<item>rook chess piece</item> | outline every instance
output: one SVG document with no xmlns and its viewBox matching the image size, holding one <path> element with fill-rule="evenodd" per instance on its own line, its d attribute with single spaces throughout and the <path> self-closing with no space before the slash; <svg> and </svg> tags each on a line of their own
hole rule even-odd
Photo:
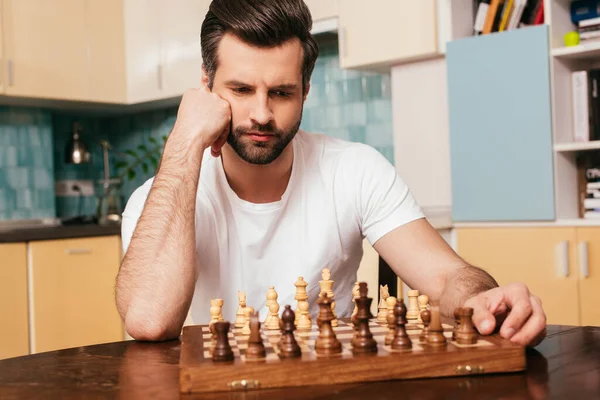
<svg viewBox="0 0 600 400">
<path fill-rule="evenodd" d="M 394 312 L 394 307 L 397 301 L 397 297 L 389 296 L 386 300 L 387 314 L 386 318 L 387 320 L 389 331 L 384 340 L 385 345 L 391 345 L 392 342 L 395 336 L 396 328 Z"/>
<path fill-rule="evenodd" d="M 472 319 L 473 313 L 473 308 L 467 307 L 459 309 L 458 315 L 460 319 L 460 322 L 456 331 L 456 340 L 458 344 L 476 344 L 478 335 L 474 327 Z"/>
<path fill-rule="evenodd" d="M 396 329 L 394 338 L 391 345 L 391 350 L 403 350 L 412 348 L 412 344 L 410 339 L 406 331 L 405 326 L 407 322 L 406 313 L 407 315 L 407 309 L 403 299 L 399 299 L 396 303 L 394 307 L 394 313 Z"/>
<path fill-rule="evenodd" d="M 317 355 L 322 355 L 326 356 L 330 355 L 341 354 L 342 350 L 342 345 L 336 337 L 335 333 L 331 325 L 331 322 L 334 317 L 331 307 L 332 302 L 328 296 L 327 292 L 321 292 L 318 302 L 320 310 L 318 317 L 319 335 L 315 343 L 315 348 Z"/>
<path fill-rule="evenodd" d="M 279 354 L 279 358 L 296 358 L 301 357 L 301 350 L 294 336 L 294 331 L 296 328 L 294 323 L 295 317 L 290 305 L 286 305 L 282 315 L 280 324 L 282 333 L 278 344 Z"/>
<path fill-rule="evenodd" d="M 418 318 L 419 312 L 418 300 L 419 292 L 418 290 L 409 290 L 407 296 L 408 294 L 408 307 L 406 317 L 409 320 L 415 320 Z"/>
<path fill-rule="evenodd" d="M 439 306 L 432 306 L 430 312 L 431 310 L 431 321 L 428 327 L 427 342 L 427 346 L 431 348 L 442 348 L 447 346 L 447 340 L 443 333 L 443 328 L 441 322 L 440 315 Z"/>
<path fill-rule="evenodd" d="M 377 347 L 377 343 L 369 329 L 369 321 L 373 316 L 370 311 L 370 307 L 373 299 L 367 296 L 368 289 L 366 282 L 360 282 L 359 287 L 359 292 L 360 296 L 355 300 L 359 308 L 355 317 L 354 316 L 356 329 L 354 336 L 351 342 L 353 353 L 376 353 L 378 349 Z"/>
<path fill-rule="evenodd" d="M 245 312 L 244 310 L 246 306 L 246 295 L 245 291 L 238 291 L 238 299 L 239 305 L 238 309 L 236 313 L 236 317 L 234 325 L 235 328 L 242 328 L 244 325 L 246 321 Z"/>
<path fill-rule="evenodd" d="M 424 327 L 419 337 L 419 341 L 422 343 L 427 343 L 428 329 L 431 319 L 431 313 L 429 310 L 425 310 L 423 311 L 422 311 L 420 316 L 423 322 L 424 326 Z"/>
<path fill-rule="evenodd" d="M 258 312 L 254 313 L 251 313 L 249 317 L 250 332 L 250 336 L 248 340 L 248 346 L 245 353 L 246 359 L 252 361 L 258 361 L 266 359 L 266 352 L 265 347 L 262 340 L 260 330 L 260 323 L 258 315 Z"/>
<path fill-rule="evenodd" d="M 386 301 L 389 296 L 389 291 L 387 283 L 385 286 L 380 285 L 380 301 L 378 307 L 377 322 L 383 323 L 387 323 L 387 318 L 388 310 L 387 306 Z"/>
<path fill-rule="evenodd" d="M 227 321 L 218 321 L 214 323 L 214 329 L 216 337 L 216 342 L 212 349 L 212 360 L 216 362 L 232 361 L 234 358 L 233 352 L 229 343 L 228 332 L 229 334 L 230 323 Z"/>
</svg>

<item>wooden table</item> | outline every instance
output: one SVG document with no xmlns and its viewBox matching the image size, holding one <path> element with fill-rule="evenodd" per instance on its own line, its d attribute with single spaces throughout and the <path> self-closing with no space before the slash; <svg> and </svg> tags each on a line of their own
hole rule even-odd
<svg viewBox="0 0 600 400">
<path fill-rule="evenodd" d="M 339 399 L 397 399 L 400 394 L 405 399 L 463 398 L 475 399 L 505 398 L 531 398 L 535 399 L 556 398 L 581 399 L 600 398 L 600 327 L 549 326 L 547 339 L 535 348 L 527 351 L 528 368 L 526 373 L 405 381 L 400 381 L 353 385 L 309 387 L 289 390 L 225 393 L 197 396 L 197 398 L 258 399 L 304 399 L 308 398 Z M 179 397 L 178 382 L 179 341 L 152 343 L 126 341 L 50 352 L 0 361 L 0 399 L 55 398 L 68 399 L 81 398 L 171 399 Z M 189 399 L 195 396 L 182 396 Z"/>
</svg>

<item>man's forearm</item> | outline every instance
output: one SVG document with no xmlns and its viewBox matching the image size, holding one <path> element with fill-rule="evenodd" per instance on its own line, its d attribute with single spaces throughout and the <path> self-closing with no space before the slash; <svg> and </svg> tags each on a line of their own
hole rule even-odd
<svg viewBox="0 0 600 400">
<path fill-rule="evenodd" d="M 491 275 L 482 269 L 477 267 L 465 264 L 447 277 L 445 285 L 439 299 L 439 304 L 441 313 L 446 316 L 452 318 L 455 309 L 461 306 L 468 299 L 482 292 L 498 287 L 497 283 Z"/>
<path fill-rule="evenodd" d="M 195 233 L 195 213 L 196 195 L 202 157 L 201 151 L 197 160 L 163 160 L 156 176 L 121 266 L 117 280 L 116 291 L 117 306 L 130 335 L 137 339 L 150 340 L 158 340 L 176 337 L 179 333 L 185 319 L 193 294 L 196 278 Z"/>
</svg>

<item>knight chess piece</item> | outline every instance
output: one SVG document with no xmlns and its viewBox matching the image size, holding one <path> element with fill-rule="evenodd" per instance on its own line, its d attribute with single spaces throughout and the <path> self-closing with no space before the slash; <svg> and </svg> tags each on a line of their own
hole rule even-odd
<svg viewBox="0 0 600 400">
<path fill-rule="evenodd" d="M 246 295 L 245 291 L 238 291 L 238 302 L 239 304 L 238 309 L 236 313 L 236 317 L 234 325 L 235 328 L 242 328 L 244 325 L 246 321 L 245 315 L 246 299 Z"/>
<path fill-rule="evenodd" d="M 262 360 L 266 358 L 266 352 L 265 347 L 262 340 L 260 330 L 260 323 L 258 315 L 258 311 L 250 314 L 249 319 L 250 331 L 250 335 L 248 341 L 248 346 L 245 353 L 246 359 L 251 361 L 255 361 Z"/>
</svg>

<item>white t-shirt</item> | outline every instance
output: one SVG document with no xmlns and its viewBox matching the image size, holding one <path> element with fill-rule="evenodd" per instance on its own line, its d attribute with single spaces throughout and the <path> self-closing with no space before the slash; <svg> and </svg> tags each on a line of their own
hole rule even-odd
<svg viewBox="0 0 600 400">
<path fill-rule="evenodd" d="M 207 151 L 202 163 L 196 206 L 196 243 L 198 276 L 191 308 L 191 316 L 194 323 L 207 323 L 210 319 L 210 298 L 224 298 L 223 317 L 233 323 L 238 306 L 238 290 L 246 291 L 247 304 L 258 310 L 262 321 L 267 314 L 266 297 L 269 286 L 275 286 L 281 313 L 287 303 L 296 309 L 295 283 L 301 275 L 307 283 L 311 316 L 318 314 L 317 296 L 323 268 L 330 268 L 338 318 L 350 316 L 352 309 L 352 290 L 363 253 L 362 242 L 365 237 L 373 244 L 384 235 L 402 225 L 424 216 L 405 183 L 397 174 L 395 169 L 381 154 L 371 147 L 300 130 L 293 140 L 293 164 L 289 183 L 280 201 L 264 204 L 254 204 L 240 199 L 228 184 L 220 158 L 214 158 Z M 122 231 L 123 246 L 126 250 L 152 184 L 151 178 L 133 193 L 123 214 Z M 370 288 L 371 293 L 378 293 L 377 288 Z"/>
</svg>

